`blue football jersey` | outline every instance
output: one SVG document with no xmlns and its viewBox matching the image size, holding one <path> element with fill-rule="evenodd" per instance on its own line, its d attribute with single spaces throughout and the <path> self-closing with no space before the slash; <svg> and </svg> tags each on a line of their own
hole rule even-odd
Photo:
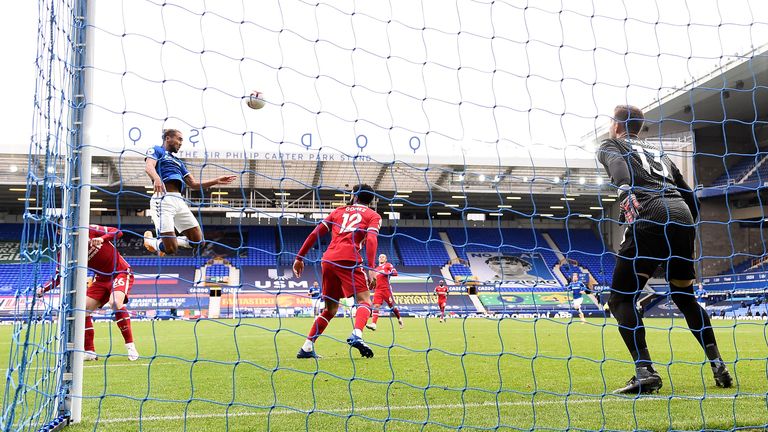
<svg viewBox="0 0 768 432">
<path fill-rule="evenodd" d="M 703 289 L 697 289 L 695 293 L 695 296 L 697 300 L 701 300 L 705 297 L 706 293 L 707 292 Z"/>
<path fill-rule="evenodd" d="M 156 170 L 161 179 L 164 183 L 168 181 L 176 180 L 180 182 L 182 190 L 184 186 L 184 179 L 189 173 L 183 161 L 165 150 L 163 146 L 155 146 L 147 150 L 146 157 L 157 161 Z"/>
<path fill-rule="evenodd" d="M 321 291 L 319 287 L 317 287 L 311 286 L 309 289 L 309 294 L 312 299 L 316 299 L 320 298 L 321 294 Z"/>
<path fill-rule="evenodd" d="M 573 299 L 576 299 L 581 298 L 583 293 L 586 288 L 584 284 L 582 282 L 578 281 L 579 282 L 573 282 L 569 284 L 568 288 L 571 290 Z"/>
</svg>

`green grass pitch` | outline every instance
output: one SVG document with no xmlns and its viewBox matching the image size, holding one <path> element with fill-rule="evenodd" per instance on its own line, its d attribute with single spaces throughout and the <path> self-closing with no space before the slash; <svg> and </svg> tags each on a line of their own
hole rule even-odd
<svg viewBox="0 0 768 432">
<path fill-rule="evenodd" d="M 387 318 L 380 319 L 378 332 L 366 331 L 365 336 L 376 352 L 374 359 L 362 359 L 344 343 L 351 329 L 350 319 L 336 318 L 316 346 L 322 360 L 299 360 L 294 357 L 312 321 L 307 318 L 249 320 L 134 322 L 133 329 L 142 358 L 134 363 L 127 360 L 119 333 L 112 323 L 96 323 L 96 344 L 101 360 L 85 364 L 83 422 L 68 431 L 98 430 L 197 431 L 305 430 L 316 431 L 399 431 L 575 429 L 668 430 L 729 429 L 746 426 L 764 426 L 768 421 L 768 332 L 765 321 L 739 322 L 717 320 L 714 324 L 722 352 L 735 375 L 735 389 L 717 389 L 701 350 L 682 320 L 647 319 L 649 345 L 665 384 L 659 395 L 636 398 L 609 395 L 633 373 L 613 320 L 592 319 L 586 324 L 566 320 L 452 319 L 441 325 L 436 319 L 406 319 L 402 331 Z M 9 340 L 9 328 L 1 328 L 3 340 Z"/>
</svg>

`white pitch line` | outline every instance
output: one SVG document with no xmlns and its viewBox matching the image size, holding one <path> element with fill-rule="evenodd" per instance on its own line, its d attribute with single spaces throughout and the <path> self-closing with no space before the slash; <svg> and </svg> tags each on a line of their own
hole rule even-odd
<svg viewBox="0 0 768 432">
<path fill-rule="evenodd" d="M 516 402 L 490 402 L 480 403 L 421 405 L 393 406 L 374 406 L 355 408 L 355 413 L 386 411 L 421 410 L 435 410 L 469 408 L 490 407 L 530 406 L 533 402 L 527 401 L 520 401 Z M 308 415 L 309 411 L 284 409 L 269 411 L 261 407 L 261 411 L 251 412 L 239 412 L 227 414 L 223 413 L 189 414 L 185 416 L 148 416 L 140 418 L 142 422 L 173 421 L 188 419 L 199 419 L 233 417 L 244 417 L 274 415 Z M 566 404 L 585 404 L 604 403 L 665 402 L 671 400 L 667 397 L 659 396 L 652 397 L 628 398 L 607 395 L 607 398 L 593 398 L 569 399 Z M 742 396 L 712 395 L 705 399 L 729 399 L 766 398 L 768 395 L 746 395 Z M 106 424 L 116 423 L 137 422 L 139 418 L 131 417 L 98 420 Z M 350 413 L 351 409 L 331 409 L 319 410 L 313 412 L 317 414 L 332 413 L 345 414 Z M 534 405 L 565 405 L 566 401 L 562 400 L 550 400 L 536 401 Z M 674 401 L 698 401 L 694 398 L 673 398 Z"/>
</svg>

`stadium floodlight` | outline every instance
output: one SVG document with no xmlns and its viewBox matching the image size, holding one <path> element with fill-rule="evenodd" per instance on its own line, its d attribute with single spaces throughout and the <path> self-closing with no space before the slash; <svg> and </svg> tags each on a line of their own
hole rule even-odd
<svg viewBox="0 0 768 432">
<path fill-rule="evenodd" d="M 14 164 L 13 164 L 9 166 L 9 171 L 12 173 L 14 173 L 18 171 L 18 166 Z"/>
<path fill-rule="evenodd" d="M 586 178 L 582 176 L 582 177 L 579 178 L 579 183 L 580 185 L 584 185 L 586 182 Z"/>
<path fill-rule="evenodd" d="M 478 179 L 480 182 L 484 182 L 486 180 L 486 176 L 484 174 L 480 174 L 478 177 Z"/>
</svg>

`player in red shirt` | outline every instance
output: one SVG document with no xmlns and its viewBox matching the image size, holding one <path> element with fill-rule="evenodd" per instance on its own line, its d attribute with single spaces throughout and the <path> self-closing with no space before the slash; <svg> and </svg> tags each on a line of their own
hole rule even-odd
<svg viewBox="0 0 768 432">
<path fill-rule="evenodd" d="M 439 307 L 441 313 L 440 322 L 444 322 L 445 316 L 445 309 L 447 298 L 448 292 L 448 288 L 445 284 L 445 280 L 440 280 L 438 285 L 434 291 L 437 296 L 438 307 Z"/>
<path fill-rule="evenodd" d="M 403 328 L 403 322 L 399 310 L 394 304 L 390 283 L 390 276 L 397 276 L 397 271 L 392 264 L 387 262 L 387 257 L 384 253 L 379 256 L 379 266 L 375 268 L 376 273 L 375 282 L 375 287 L 373 303 L 372 322 L 365 326 L 373 331 L 376 331 L 380 307 L 385 301 L 396 317 L 400 328 Z"/>
<path fill-rule="evenodd" d="M 91 225 L 89 231 L 88 268 L 96 273 L 94 279 L 87 289 L 84 346 L 84 361 L 98 360 L 95 350 L 94 341 L 94 331 L 91 313 L 109 303 L 114 312 L 114 319 L 124 339 L 130 362 L 139 359 L 139 354 L 134 344 L 130 318 L 126 305 L 128 295 L 134 279 L 130 266 L 119 253 L 112 242 L 123 235 L 118 228 Z M 60 268 L 52 279 L 42 287 L 38 288 L 38 295 L 42 296 L 46 292 L 58 286 Z"/>
<path fill-rule="evenodd" d="M 378 235 L 381 224 L 381 216 L 374 210 L 369 207 L 375 198 L 375 193 L 371 187 L 365 184 L 354 186 L 350 204 L 336 209 L 318 225 L 308 237 L 297 254 L 292 270 L 298 278 L 304 270 L 303 258 L 321 235 L 332 232 L 332 240 L 322 258 L 322 293 L 327 307 L 315 320 L 304 344 L 297 353 L 297 358 L 318 358 L 314 348 L 314 343 L 337 313 L 340 299 L 355 296 L 357 307 L 353 332 L 347 341 L 350 346 L 357 349 L 363 357 L 373 357 L 373 350 L 362 340 L 362 332 L 371 313 L 370 294 L 368 288 L 368 277 L 375 277 L 375 259 L 378 242 Z M 366 249 L 366 260 L 364 264 L 360 253 L 365 243 Z M 367 275 L 364 269 L 366 265 L 370 269 Z"/>
</svg>

